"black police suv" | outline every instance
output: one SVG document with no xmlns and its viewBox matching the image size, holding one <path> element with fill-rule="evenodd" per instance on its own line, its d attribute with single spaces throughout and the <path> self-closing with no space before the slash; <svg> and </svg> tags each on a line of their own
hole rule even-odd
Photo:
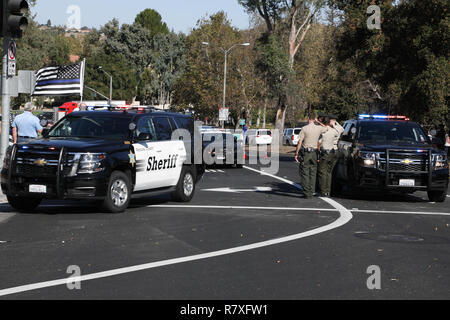
<svg viewBox="0 0 450 320">
<path fill-rule="evenodd" d="M 333 186 L 334 192 L 338 192 L 344 185 L 360 189 L 383 190 L 394 190 L 406 193 L 413 193 L 417 191 L 427 191 L 429 200 L 433 202 L 444 202 L 446 198 L 449 180 L 449 172 L 447 155 L 433 145 L 423 128 L 418 124 L 410 121 L 405 116 L 383 116 L 361 115 L 358 120 L 347 121 L 344 126 L 345 131 L 339 143 L 339 160 L 334 173 Z"/>
<path fill-rule="evenodd" d="M 36 208 L 43 199 L 60 199 L 97 200 L 107 212 L 123 212 L 128 206 L 132 197 L 146 197 L 159 193 L 171 192 L 178 201 L 189 201 L 193 198 L 196 184 L 204 173 L 204 166 L 193 161 L 193 152 L 194 122 L 191 117 L 176 113 L 156 112 L 130 112 L 95 111 L 72 113 L 63 118 L 44 134 L 44 138 L 14 145 L 8 149 L 1 175 L 1 187 L 11 206 L 20 211 L 30 211 Z M 179 132 L 182 128 L 180 138 L 173 138 L 174 131 Z"/>
</svg>

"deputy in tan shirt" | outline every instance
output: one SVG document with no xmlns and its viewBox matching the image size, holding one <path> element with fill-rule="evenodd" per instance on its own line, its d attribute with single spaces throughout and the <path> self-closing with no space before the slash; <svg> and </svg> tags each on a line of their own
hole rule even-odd
<svg viewBox="0 0 450 320">
<path fill-rule="evenodd" d="M 314 195 L 316 183 L 318 160 L 318 144 L 320 136 L 328 131 L 328 127 L 318 121 L 315 114 L 310 114 L 309 119 L 309 125 L 303 127 L 299 136 L 299 141 L 297 146 L 295 159 L 297 163 L 300 163 L 300 168 L 301 182 L 306 199 L 310 198 Z M 301 157 L 298 156 L 301 150 Z M 316 122 L 320 124 L 316 126 Z"/>
<path fill-rule="evenodd" d="M 321 150 L 338 150 L 338 143 L 341 136 L 344 131 L 344 129 L 335 119 L 331 119 L 329 123 L 329 129 L 326 133 L 322 134 L 322 138 L 319 140 L 320 144 Z"/>
<path fill-rule="evenodd" d="M 321 192 L 321 196 L 325 197 L 329 197 L 331 193 L 331 189 L 333 172 L 338 160 L 338 142 L 341 136 L 345 129 L 336 121 L 337 116 L 328 116 L 326 122 L 329 128 L 328 132 L 324 133 L 320 141 L 320 149 L 319 178 L 319 183 Z"/>
</svg>

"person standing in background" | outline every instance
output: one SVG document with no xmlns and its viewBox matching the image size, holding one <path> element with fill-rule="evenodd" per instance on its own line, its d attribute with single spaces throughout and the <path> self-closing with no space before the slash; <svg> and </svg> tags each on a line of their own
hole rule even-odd
<svg viewBox="0 0 450 320">
<path fill-rule="evenodd" d="M 15 144 L 26 141 L 32 139 L 36 139 L 40 133 L 44 130 L 40 124 L 39 118 L 32 114 L 35 108 L 31 103 L 26 103 L 24 107 L 24 113 L 21 114 L 15 117 L 12 125 L 13 131 L 12 133 L 13 137 L 13 143 Z"/>
</svg>

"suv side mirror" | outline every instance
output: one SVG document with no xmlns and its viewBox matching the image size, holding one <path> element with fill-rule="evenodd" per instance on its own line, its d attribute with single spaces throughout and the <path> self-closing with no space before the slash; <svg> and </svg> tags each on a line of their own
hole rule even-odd
<svg viewBox="0 0 450 320">
<path fill-rule="evenodd" d="M 437 135 L 437 131 L 434 129 L 430 131 L 430 135 L 434 137 Z"/>
</svg>

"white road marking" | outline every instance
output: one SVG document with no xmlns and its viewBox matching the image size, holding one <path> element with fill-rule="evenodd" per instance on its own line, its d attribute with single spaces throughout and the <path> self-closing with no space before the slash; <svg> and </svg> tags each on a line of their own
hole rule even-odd
<svg viewBox="0 0 450 320">
<path fill-rule="evenodd" d="M 256 187 L 252 189 L 240 189 L 224 188 L 204 189 L 201 190 L 203 191 L 210 192 L 214 192 L 233 193 L 252 192 L 269 192 L 273 191 L 273 189 L 269 187 Z"/>
<path fill-rule="evenodd" d="M 338 212 L 338 209 L 312 208 L 304 208 L 282 207 L 262 207 L 240 206 L 210 206 L 204 205 L 206 206 L 198 205 L 150 205 L 149 208 L 167 208 L 190 209 L 220 209 L 243 210 L 241 209 L 250 210 L 268 210 L 268 211 L 272 210 L 299 211 L 313 211 L 334 212 Z"/>
<path fill-rule="evenodd" d="M 267 173 L 266 172 L 257 170 L 250 167 L 244 166 L 243 168 L 251 171 L 256 172 L 262 175 L 271 177 L 278 180 L 286 183 L 295 187 L 300 190 L 303 190 L 302 186 L 299 184 L 283 178 Z"/>
<path fill-rule="evenodd" d="M 351 210 L 352 212 L 359 213 L 372 213 L 391 214 L 399 214 L 418 215 L 437 215 L 450 216 L 450 213 L 438 212 L 418 212 L 398 211 L 392 211 L 374 210 Z"/>
<path fill-rule="evenodd" d="M 0 290 L 0 296 L 4 296 L 29 291 L 45 288 L 63 285 L 77 281 L 81 282 L 120 275 L 128 273 L 152 269 L 160 267 L 201 260 L 248 251 L 289 242 L 320 234 L 341 227 L 349 222 L 353 217 L 351 212 L 335 201 L 330 199 L 320 198 L 332 206 L 340 213 L 340 217 L 331 224 L 305 232 L 289 236 L 257 243 L 207 253 L 155 262 L 101 272 L 77 277 L 61 279 L 21 286 Z M 285 179 L 270 175 L 272 177 L 295 186 L 296 184 Z M 250 170 L 258 172 L 257 170 L 251 169 Z M 286 208 L 281 209 L 286 211 Z"/>
</svg>

